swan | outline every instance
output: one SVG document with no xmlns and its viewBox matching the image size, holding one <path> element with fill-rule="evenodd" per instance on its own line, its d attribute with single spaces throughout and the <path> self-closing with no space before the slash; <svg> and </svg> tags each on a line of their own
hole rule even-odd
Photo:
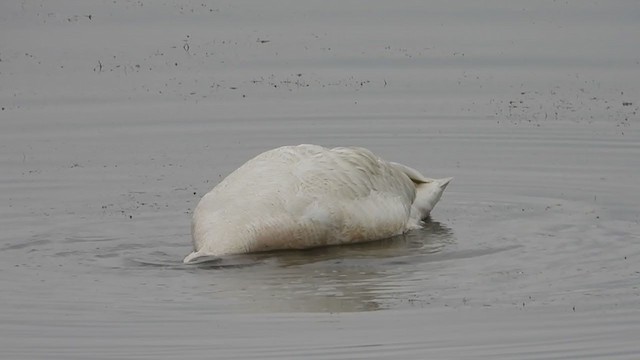
<svg viewBox="0 0 640 360">
<path fill-rule="evenodd" d="M 296 146 L 284 146 L 261 153 L 230 174 L 201 198 L 193 213 L 191 227 L 193 251 L 184 258 L 184 263 L 198 262 L 198 258 L 275 250 L 296 249 L 369 241 L 387 238 L 421 227 L 421 222 L 429 215 L 452 178 L 434 179 L 425 177 L 416 170 L 402 164 L 386 161 L 364 148 L 356 147 L 337 147 L 331 149 L 316 145 L 303 144 Z"/>
</svg>

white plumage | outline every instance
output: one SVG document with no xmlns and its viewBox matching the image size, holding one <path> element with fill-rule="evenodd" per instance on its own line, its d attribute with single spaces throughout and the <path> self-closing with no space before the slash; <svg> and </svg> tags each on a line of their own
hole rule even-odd
<svg viewBox="0 0 640 360">
<path fill-rule="evenodd" d="M 204 256 L 215 256 L 283 249 L 301 249 L 329 245 L 362 242 L 387 238 L 421 226 L 421 221 L 428 216 L 452 178 L 430 180 L 408 166 L 383 160 L 365 148 L 343 147 L 330 149 L 314 145 L 283 146 L 267 151 L 250 160 L 229 175 L 202 198 L 194 211 L 192 222 L 192 235 L 194 251 L 183 259 L 186 264 Z"/>
</svg>

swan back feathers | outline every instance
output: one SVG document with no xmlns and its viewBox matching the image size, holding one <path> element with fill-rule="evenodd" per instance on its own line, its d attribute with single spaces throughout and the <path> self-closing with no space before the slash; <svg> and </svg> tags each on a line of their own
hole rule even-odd
<svg viewBox="0 0 640 360">
<path fill-rule="evenodd" d="M 315 145 L 283 146 L 267 151 L 250 160 L 228 176 L 202 198 L 194 211 L 192 223 L 193 252 L 185 258 L 185 262 L 193 261 L 199 257 L 282 249 L 297 249 L 327 245 L 357 242 L 386 238 L 419 226 L 420 221 L 428 215 L 446 187 L 435 180 L 424 177 L 418 171 L 404 165 L 385 161 L 366 149 L 354 147 L 341 147 L 330 149 Z M 415 204 L 417 199 L 423 204 Z"/>
</svg>

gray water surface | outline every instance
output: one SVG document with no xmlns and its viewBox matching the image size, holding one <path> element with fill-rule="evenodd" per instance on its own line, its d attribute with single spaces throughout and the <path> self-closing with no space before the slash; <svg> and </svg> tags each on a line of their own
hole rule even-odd
<svg viewBox="0 0 640 360">
<path fill-rule="evenodd" d="M 639 48 L 632 34 L 640 31 L 640 9 L 635 2 L 487 3 L 371 3 L 365 8 L 355 3 L 235 2 L 212 4 L 196 2 L 41 2 L 0 5 L 0 106 L 0 357 L 8 359 L 389 358 L 560 359 L 572 358 L 635 359 L 640 355 L 640 215 Z M 190 250 L 189 217 L 199 198 L 238 166 L 262 151 L 284 144 L 363 145 L 386 159 L 406 163 L 432 177 L 455 177 L 423 229 L 383 241 L 349 246 L 235 256 L 189 267 L 180 261 Z"/>
</svg>

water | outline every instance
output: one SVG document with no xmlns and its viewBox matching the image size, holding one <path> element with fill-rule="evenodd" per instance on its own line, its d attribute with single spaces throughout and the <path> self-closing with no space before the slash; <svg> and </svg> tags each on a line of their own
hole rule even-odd
<svg viewBox="0 0 640 360">
<path fill-rule="evenodd" d="M 634 2 L 509 3 L 403 4 L 301 4 L 283 1 L 269 4 L 138 2 L 29 2 L 1 5 L 0 104 L 0 356 L 7 359 L 220 358 L 607 358 L 638 358 L 640 321 L 640 214 L 639 49 L 630 35 L 638 30 L 640 10 Z M 194 266 L 182 265 L 181 258 L 190 251 L 189 215 L 200 197 L 230 172 L 257 153 L 282 144 L 362 145 L 390 160 L 406 163 L 433 177 L 455 177 L 424 229 L 383 241 L 342 247 L 237 256 Z"/>
</svg>

